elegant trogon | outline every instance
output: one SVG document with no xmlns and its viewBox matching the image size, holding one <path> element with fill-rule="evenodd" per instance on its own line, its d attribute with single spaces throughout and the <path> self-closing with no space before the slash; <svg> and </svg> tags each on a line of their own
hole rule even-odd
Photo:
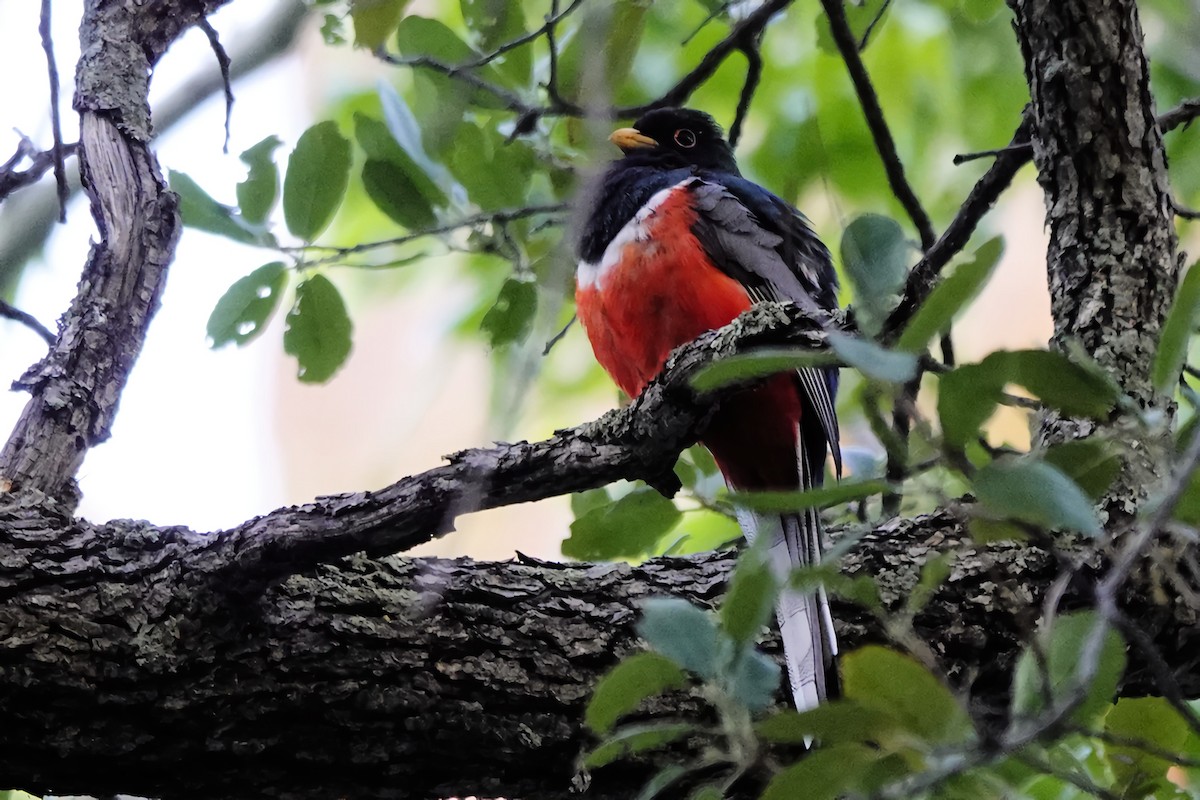
<svg viewBox="0 0 1200 800">
<path fill-rule="evenodd" d="M 835 309 L 837 284 L 829 253 L 797 210 L 777 196 L 741 176 L 732 150 L 712 116 L 690 109 L 665 108 L 652 111 L 609 137 L 625 154 L 609 166 L 590 197 L 591 207 L 578 234 L 577 311 L 599 362 L 624 392 L 635 398 L 660 371 L 671 350 L 729 322 L 758 301 L 790 301 L 807 309 Z M 807 368 L 777 376 L 723 401 L 702 437 L 730 487 L 739 490 L 797 490 L 821 485 L 828 451 L 840 475 L 838 428 L 833 399 L 838 381 L 834 368 Z M 776 606 L 795 703 L 800 710 L 810 708 L 837 691 L 836 642 L 824 590 L 811 594 L 785 590 Z M 767 537 L 772 565 L 782 578 L 795 566 L 817 563 L 821 552 L 821 524 L 816 510 L 784 514 L 741 511 L 738 519 L 747 538 Z"/>
</svg>

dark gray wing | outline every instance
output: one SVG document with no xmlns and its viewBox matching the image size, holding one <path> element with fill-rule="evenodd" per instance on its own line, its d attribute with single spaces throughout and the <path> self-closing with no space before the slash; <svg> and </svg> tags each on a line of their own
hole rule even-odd
<svg viewBox="0 0 1200 800">
<path fill-rule="evenodd" d="M 688 186 L 698 218 L 692 229 L 709 257 L 719 269 L 740 282 L 755 301 L 790 301 L 811 313 L 836 309 L 836 280 L 829 253 L 797 211 L 767 191 L 741 178 L 721 174 L 719 181 L 697 177 Z M 823 443 L 806 436 L 814 463 L 823 462 L 826 445 L 832 453 L 838 475 L 842 470 L 838 423 L 833 400 L 837 384 L 837 370 L 828 368 L 802 368 L 798 372 L 803 397 L 820 424 Z"/>
</svg>

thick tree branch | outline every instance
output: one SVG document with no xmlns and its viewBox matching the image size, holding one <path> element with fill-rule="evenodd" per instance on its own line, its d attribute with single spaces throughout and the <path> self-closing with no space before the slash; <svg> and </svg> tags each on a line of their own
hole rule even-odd
<svg viewBox="0 0 1200 800">
<path fill-rule="evenodd" d="M 590 743 L 580 726 L 581 710 L 598 675 L 638 645 L 632 631 L 640 599 L 670 593 L 708 606 L 720 599 L 732 554 L 653 560 L 641 566 L 354 558 L 287 577 L 231 571 L 249 540 L 125 522 L 96 526 L 47 512 L 45 504 L 10 499 L 0 509 L 0 700 L 8 723 L 0 728 L 0 770 L 11 783 L 34 791 L 128 793 L 162 797 L 510 796 L 534 799 L 564 797 L 573 781 L 575 756 Z M 1060 572 L 1058 557 L 1019 544 L 974 545 L 955 516 L 942 514 L 916 520 L 894 520 L 863 537 L 841 564 L 844 574 L 874 577 L 887 607 L 901 609 L 919 578 L 922 562 L 939 551 L 957 552 L 952 575 L 913 623 L 951 682 L 970 697 L 980 720 L 1002 716 L 1018 646 L 1035 623 L 1046 589 Z M 1194 608 L 1155 601 L 1152 576 L 1139 573 L 1120 598 L 1190 697 L 1200 691 L 1200 674 L 1189 668 L 1200 646 Z M 835 603 L 835 617 L 846 650 L 887 637 L 877 617 L 843 601 Z M 629 797 L 644 775 L 642 764 L 594 774 L 592 797 Z M 1064 608 L 1088 604 L 1095 565 L 1085 565 L 1062 599 Z M 674 695 L 646 706 L 646 712 L 690 716 L 700 713 L 695 699 Z M 1154 677 L 1136 652 L 1123 693 L 1151 691 Z M 326 530 L 334 537 L 342 519 L 325 517 Z M 195 766 L 180 781 L 179 763 Z"/>
<path fill-rule="evenodd" d="M 285 575 L 358 551 L 384 555 L 408 549 L 452 530 L 456 516 L 494 507 L 532 501 L 602 486 L 620 479 L 641 479 L 672 495 L 679 483 L 672 470 L 681 451 L 695 442 L 721 392 L 700 398 L 690 386 L 691 376 L 712 361 L 767 345 L 824 346 L 826 320 L 813 320 L 792 305 L 762 304 L 747 312 L 725 328 L 706 334 L 673 354 L 664 373 L 630 405 L 544 441 L 464 451 L 450 456 L 450 464 L 401 480 L 379 491 L 320 498 L 302 507 L 282 509 L 219 535 L 230 540 L 237 555 L 236 570 L 259 576 Z"/>
</svg>

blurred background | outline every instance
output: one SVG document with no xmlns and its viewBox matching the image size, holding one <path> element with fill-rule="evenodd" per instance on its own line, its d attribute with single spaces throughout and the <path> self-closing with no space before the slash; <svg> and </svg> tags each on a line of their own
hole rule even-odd
<svg viewBox="0 0 1200 800">
<path fill-rule="evenodd" d="M 81 470 L 82 516 L 98 521 L 127 516 L 211 531 L 320 495 L 375 488 L 439 464 L 443 454 L 500 440 L 535 439 L 596 417 L 622 400 L 594 362 L 583 332 L 577 324 L 543 357 L 544 346 L 571 319 L 571 259 L 560 227 L 530 225 L 513 252 L 469 253 L 480 242 L 462 231 L 319 268 L 344 296 L 353 325 L 353 349 L 342 367 L 323 385 L 298 381 L 296 362 L 281 345 L 288 298 L 253 342 L 209 349 L 205 322 L 230 285 L 281 254 L 188 227 L 183 234 L 161 308 L 124 396 L 111 439 L 90 452 Z M 187 174 L 218 201 L 232 205 L 247 168 L 237 155 L 272 134 L 281 138 L 280 166 L 308 125 L 331 118 L 349 137 L 355 111 L 378 114 L 380 84 L 392 87 L 414 112 L 431 156 L 452 166 L 466 146 L 453 126 L 432 127 L 439 85 L 412 68 L 389 65 L 353 43 L 355 31 L 344 4 L 283 2 L 231 3 L 211 18 L 238 71 L 228 153 L 223 152 L 225 112 L 217 65 L 204 34 L 194 29 L 165 56 L 154 77 L 151 99 L 158 131 L 156 147 L 163 168 Z M 908 173 L 940 233 L 989 161 L 953 165 L 953 155 L 1007 145 L 1027 97 L 1021 62 L 1001 0 L 896 0 L 883 8 L 864 53 Z M 762 45 L 763 73 L 737 153 L 745 173 L 803 209 L 835 254 L 846 223 L 865 211 L 891 216 L 917 238 L 890 193 L 842 63 L 819 24 L 817 3 L 797 3 L 768 28 Z M 601 78 L 615 102 L 633 104 L 656 97 L 691 69 L 753 4 L 616 2 L 603 25 L 588 23 L 601 0 L 587 0 L 560 27 L 564 87 L 583 96 Z M 1006 250 L 993 280 L 953 329 L 959 360 L 974 361 L 996 348 L 1042 347 L 1051 330 L 1045 284 L 1041 193 L 1028 166 L 983 225 L 973 244 L 1002 233 Z M 56 225 L 52 178 L 10 196 L 0 208 L 0 296 L 50 326 L 67 307 L 95 232 L 85 203 L 75 194 L 66 225 Z M 494 165 L 524 147 L 508 168 L 522 172 L 510 197 L 482 200 L 472 188 L 438 213 L 442 223 L 485 209 L 561 200 L 616 152 L 596 132 L 575 121 L 549 116 L 513 145 L 488 142 Z M 15 76 L 0 112 L 0 158 L 15 151 L 23 133 L 43 150 L 51 143 L 44 58 L 37 36 L 39 3 L 0 0 L 0 28 L 9 34 L 0 69 Z M 421 549 L 425 553 L 507 559 L 516 551 L 556 559 L 574 516 L 570 497 L 462 517 L 456 532 Z M 1200 91 L 1200 9 L 1174 0 L 1142 3 L 1160 112 Z M 406 230 L 369 201 L 356 170 L 340 212 L 317 243 L 344 246 L 402 236 Z M 479 52 L 489 51 L 488 32 L 474 25 L 479 1 L 407 3 L 399 37 L 423 32 L 408 17 L 438 20 Z M 54 44 L 63 87 L 64 138 L 77 139 L 77 119 L 69 107 L 81 3 L 61 0 L 53 5 Z M 511 338 L 481 324 L 514 274 L 536 278 L 536 307 Z M 1200 136 L 1187 129 L 1167 135 L 1174 192 L 1184 204 L 1200 201 Z M 689 102 L 731 124 L 746 68 L 735 53 Z M 12 381 L 45 353 L 45 344 L 24 326 L 0 319 L 0 382 Z M 876 469 L 883 452 L 855 410 L 856 381 L 846 376 L 842 396 L 845 438 L 859 470 Z M 515 56 L 499 62 L 518 95 L 539 103 L 549 64 L 544 40 L 537 41 L 518 74 Z M 681 529 L 704 531 L 697 541 L 717 542 L 732 535 L 733 526 L 705 506 L 702 499 L 681 498 Z M 463 103 L 453 124 L 511 134 L 513 114 Z M 1028 416 L 1004 407 L 992 422 L 993 441 L 1028 446 Z M 0 396 L 0 430 L 10 430 L 27 397 L 11 391 Z M 527 2 L 516 25 L 532 31 L 553 6 Z M 281 242 L 289 241 L 278 209 L 272 218 Z M 1194 252 L 1197 233 L 1184 225 L 1180 234 Z M 882 4 L 867 2 L 863 13 L 874 19 Z"/>
</svg>

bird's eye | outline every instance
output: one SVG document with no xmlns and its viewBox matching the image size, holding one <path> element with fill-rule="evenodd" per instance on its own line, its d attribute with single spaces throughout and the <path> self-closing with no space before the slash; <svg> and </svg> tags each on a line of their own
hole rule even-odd
<svg viewBox="0 0 1200 800">
<path fill-rule="evenodd" d="M 677 130 L 674 134 L 674 142 L 681 147 L 690 149 L 695 146 L 697 141 L 695 133 L 691 130 L 686 128 Z"/>
</svg>

